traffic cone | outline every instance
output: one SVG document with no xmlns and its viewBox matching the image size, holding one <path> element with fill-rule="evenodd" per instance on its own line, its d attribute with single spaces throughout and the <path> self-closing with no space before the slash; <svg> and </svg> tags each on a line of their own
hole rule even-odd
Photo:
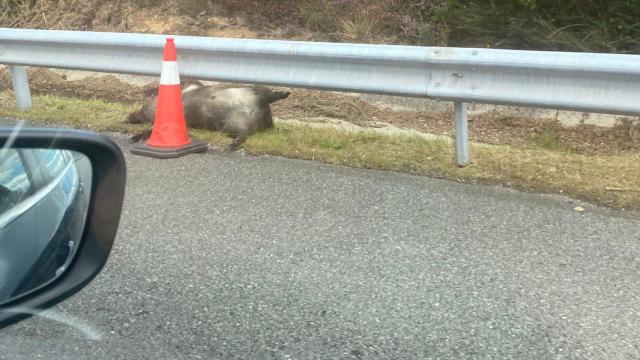
<svg viewBox="0 0 640 360">
<path fill-rule="evenodd" d="M 131 153 L 159 158 L 173 158 L 196 152 L 207 151 L 207 144 L 199 141 L 192 141 L 189 136 L 184 115 L 184 110 L 182 101 L 180 81 L 178 70 L 175 43 L 173 38 L 167 38 L 164 49 L 161 77 L 157 101 L 156 114 L 151 135 L 146 143 L 132 148 Z"/>
</svg>

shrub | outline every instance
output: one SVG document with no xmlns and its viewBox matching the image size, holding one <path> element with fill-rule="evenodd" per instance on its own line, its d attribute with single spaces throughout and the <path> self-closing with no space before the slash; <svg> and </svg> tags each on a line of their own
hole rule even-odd
<svg viewBox="0 0 640 360">
<path fill-rule="evenodd" d="M 449 44 L 453 46 L 484 46 L 525 49 L 635 53 L 640 51 L 640 25 L 637 20 L 640 16 L 640 1 L 636 0 L 450 0 L 436 16 L 436 21 L 447 25 Z"/>
</svg>

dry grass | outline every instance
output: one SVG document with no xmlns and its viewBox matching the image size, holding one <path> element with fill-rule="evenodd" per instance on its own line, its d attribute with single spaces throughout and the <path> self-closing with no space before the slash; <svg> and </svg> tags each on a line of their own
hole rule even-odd
<svg viewBox="0 0 640 360">
<path fill-rule="evenodd" d="M 403 171 L 463 181 L 503 184 L 507 186 L 526 190 L 549 193 L 560 193 L 618 208 L 640 209 L 640 153 L 593 156 L 538 148 L 526 149 L 495 145 L 472 144 L 474 164 L 465 168 L 454 166 L 454 148 L 446 141 L 428 140 L 416 136 L 386 135 L 370 130 L 347 132 L 335 129 L 296 125 L 276 121 L 275 129 L 251 136 L 245 145 L 246 151 L 252 154 L 269 154 L 322 161 L 356 167 Z M 135 105 L 49 96 L 35 96 L 33 109 L 25 113 L 15 109 L 12 98 L 5 92 L 0 94 L 0 115 L 27 118 L 37 121 L 98 131 L 116 131 L 128 133 L 139 131 L 141 127 L 122 123 L 122 119 L 137 106 Z M 227 146 L 231 140 L 223 134 L 203 130 L 193 131 L 194 136 L 220 146 Z"/>
<path fill-rule="evenodd" d="M 383 26 L 379 19 L 372 17 L 363 17 L 361 18 L 347 18 L 339 20 L 339 25 L 340 35 L 346 40 L 350 42 L 373 42 L 376 37 L 379 37 L 379 34 L 383 32 Z"/>
<path fill-rule="evenodd" d="M 113 75 L 92 75 L 86 78 L 75 80 L 68 80 L 65 75 L 43 68 L 29 67 L 28 72 L 30 89 L 33 94 L 46 95 L 53 94 L 64 97 L 89 99 L 96 98 L 112 102 L 131 103 L 136 103 L 141 102 L 149 97 L 145 92 L 151 89 L 157 89 L 157 83 L 153 83 L 143 87 L 136 86 L 123 82 Z M 8 67 L 4 69 L 0 69 L 0 92 L 4 89 L 12 89 L 11 79 Z"/>
</svg>

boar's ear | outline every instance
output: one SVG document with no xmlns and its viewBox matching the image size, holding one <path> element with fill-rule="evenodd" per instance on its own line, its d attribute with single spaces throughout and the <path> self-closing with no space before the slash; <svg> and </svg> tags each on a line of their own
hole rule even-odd
<svg viewBox="0 0 640 360">
<path fill-rule="evenodd" d="M 187 87 L 191 85 L 206 86 L 200 80 L 187 78 L 188 79 L 183 79 L 181 80 L 181 84 L 183 87 Z"/>
</svg>

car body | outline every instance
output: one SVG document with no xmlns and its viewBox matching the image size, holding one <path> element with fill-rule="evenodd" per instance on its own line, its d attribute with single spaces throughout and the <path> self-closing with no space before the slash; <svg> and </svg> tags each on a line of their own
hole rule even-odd
<svg viewBox="0 0 640 360">
<path fill-rule="evenodd" d="M 45 149 L 8 149 L 0 150 L 0 232 L 0 303 L 34 290 L 51 281 L 64 272 L 72 258 L 82 235 L 90 194 L 86 189 L 80 171 L 87 171 L 78 167 L 73 152 L 65 150 Z"/>
</svg>

